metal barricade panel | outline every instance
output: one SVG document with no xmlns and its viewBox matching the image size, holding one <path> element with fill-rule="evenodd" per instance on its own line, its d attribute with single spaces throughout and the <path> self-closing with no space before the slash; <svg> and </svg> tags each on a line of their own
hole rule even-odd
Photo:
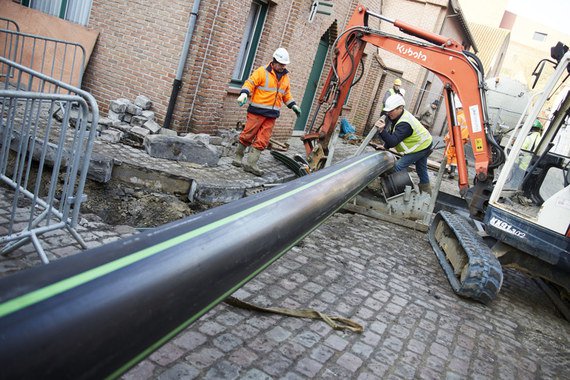
<svg viewBox="0 0 570 380">
<path fill-rule="evenodd" d="M 82 45 L 72 42 L 30 34 L 8 29 L 0 29 L 0 55 L 12 61 L 25 66 L 37 72 L 42 73 L 58 81 L 64 82 L 77 87 L 81 86 L 85 66 L 86 52 Z M 12 84 L 22 86 L 24 90 L 44 92 L 40 87 L 47 84 L 35 79 L 31 80 L 27 73 L 22 73 L 23 80 L 12 80 Z M 6 69 L 0 65 L 0 75 L 4 76 Z M 48 93 L 56 91 L 48 89 Z"/>
<path fill-rule="evenodd" d="M 98 110 L 96 102 L 90 94 L 1 57 L 0 64 L 7 69 L 0 91 L 0 182 L 8 188 L 9 199 L 3 199 L 2 203 L 9 203 L 9 213 L 1 216 L 8 219 L 5 232 L 0 238 L 0 244 L 4 245 L 0 253 L 6 253 L 32 240 L 43 262 L 48 262 L 37 236 L 55 229 L 66 228 L 85 247 L 76 230 L 80 206 L 85 197 L 83 192 L 98 119 Z M 37 83 L 41 92 L 21 90 L 29 87 L 28 83 Z"/>
</svg>

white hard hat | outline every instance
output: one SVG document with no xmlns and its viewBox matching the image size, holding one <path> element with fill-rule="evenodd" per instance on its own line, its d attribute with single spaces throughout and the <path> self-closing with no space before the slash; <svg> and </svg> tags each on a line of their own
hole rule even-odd
<svg viewBox="0 0 570 380">
<path fill-rule="evenodd" d="M 460 101 L 458 96 L 456 95 L 454 95 L 454 101 L 456 110 L 457 108 L 461 108 L 463 107 L 461 101 Z"/>
<path fill-rule="evenodd" d="M 276 49 L 273 55 L 273 58 L 278 62 L 282 64 L 286 65 L 290 63 L 289 54 L 285 48 L 280 48 Z"/>
<path fill-rule="evenodd" d="M 385 104 L 383 111 L 384 111 L 388 112 L 393 110 L 400 106 L 405 106 L 405 102 L 404 98 L 400 95 L 399 94 L 396 94 L 389 96 L 386 101 Z"/>
</svg>

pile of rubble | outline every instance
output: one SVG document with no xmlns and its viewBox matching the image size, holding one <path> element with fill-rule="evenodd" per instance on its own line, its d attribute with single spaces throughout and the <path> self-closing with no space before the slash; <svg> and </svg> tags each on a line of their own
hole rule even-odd
<svg viewBox="0 0 570 380">
<path fill-rule="evenodd" d="M 152 101 L 144 95 L 138 95 L 133 103 L 127 99 L 121 98 L 110 102 L 108 116 L 99 119 L 99 139 L 111 143 L 120 143 L 145 150 L 150 156 L 172 160 L 192 162 L 209 166 L 216 166 L 222 155 L 232 155 L 237 138 L 237 131 L 231 130 L 219 131 L 217 136 L 211 136 L 207 134 L 196 134 L 190 133 L 180 136 L 173 130 L 162 128 L 155 120 L 155 113 L 151 111 Z"/>
<path fill-rule="evenodd" d="M 152 107 L 152 101 L 147 97 L 143 95 L 138 95 L 133 104 L 129 99 L 122 98 L 110 101 L 108 116 L 99 119 L 100 131 L 99 139 L 112 143 L 123 143 L 138 148 L 143 148 L 145 137 L 152 134 L 161 134 L 173 136 L 178 135 L 175 131 L 163 128 L 159 124 L 155 122 L 155 113 L 149 109 Z"/>
</svg>

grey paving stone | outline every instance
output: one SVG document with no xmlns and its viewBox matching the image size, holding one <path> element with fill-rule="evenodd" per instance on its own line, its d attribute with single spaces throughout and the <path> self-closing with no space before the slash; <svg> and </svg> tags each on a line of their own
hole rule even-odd
<svg viewBox="0 0 570 380">
<path fill-rule="evenodd" d="M 229 333 L 224 333 L 219 335 L 214 338 L 212 343 L 223 352 L 229 352 L 242 345 L 243 343 L 242 339 L 233 334 Z"/>
<path fill-rule="evenodd" d="M 166 366 L 172 363 L 185 354 L 185 351 L 175 345 L 175 344 L 171 342 L 166 344 L 152 354 L 150 355 L 149 359 L 154 362 L 162 366 Z"/>
<path fill-rule="evenodd" d="M 349 371 L 353 373 L 357 371 L 362 365 L 363 364 L 363 360 L 357 356 L 349 352 L 344 352 L 339 358 L 336 362 L 336 363 Z"/>
<path fill-rule="evenodd" d="M 304 358 L 300 360 L 296 364 L 295 370 L 304 375 L 309 377 L 314 378 L 321 369 L 322 369 L 323 365 L 317 361 L 309 358 Z"/>
<path fill-rule="evenodd" d="M 193 350 L 203 344 L 208 340 L 207 336 L 199 332 L 191 331 L 185 331 L 173 341 L 178 346 L 188 351 Z"/>
<path fill-rule="evenodd" d="M 192 366 L 184 363 L 179 363 L 167 369 L 160 374 L 156 379 L 163 380 L 171 380 L 194 379 L 198 377 L 200 373 L 200 371 Z"/>
<path fill-rule="evenodd" d="M 241 347 L 231 353 L 228 359 L 232 362 L 241 367 L 247 367 L 253 363 L 258 360 L 259 356 L 256 353 L 249 349 L 244 347 Z"/>
<path fill-rule="evenodd" d="M 201 369 L 209 367 L 216 361 L 224 356 L 223 352 L 215 348 L 204 347 L 193 351 L 185 358 L 185 361 L 197 368 Z"/>
<path fill-rule="evenodd" d="M 203 378 L 208 380 L 233 379 L 237 379 L 239 376 L 240 370 L 239 372 L 239 367 L 232 363 L 224 360 L 216 363 L 210 367 Z"/>
<path fill-rule="evenodd" d="M 254 363 L 255 365 L 265 372 L 272 376 L 277 377 L 281 374 L 286 372 L 292 365 L 293 361 L 285 356 L 279 352 L 272 352 L 262 357 Z"/>
<path fill-rule="evenodd" d="M 254 368 L 247 371 L 244 375 L 239 377 L 243 380 L 270 380 L 273 378 L 260 370 Z"/>
<path fill-rule="evenodd" d="M 268 338 L 280 343 L 286 340 L 291 336 L 291 332 L 290 332 L 279 326 L 276 326 L 276 327 L 270 330 L 265 334 Z"/>
</svg>

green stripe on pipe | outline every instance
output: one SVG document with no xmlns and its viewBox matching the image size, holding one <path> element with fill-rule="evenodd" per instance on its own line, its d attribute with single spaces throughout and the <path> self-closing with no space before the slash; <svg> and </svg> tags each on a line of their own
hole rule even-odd
<svg viewBox="0 0 570 380">
<path fill-rule="evenodd" d="M 377 152 L 352 163 L 322 177 L 317 180 L 255 206 L 224 218 L 220 220 L 142 250 L 92 269 L 57 282 L 23 295 L 17 297 L 0 304 L 0 318 L 37 303 L 94 280 L 117 270 L 121 269 L 146 258 L 154 255 L 164 250 L 192 239 L 205 233 L 241 218 L 318 184 L 323 181 L 358 164 L 379 154 L 381 154 Z"/>
</svg>

